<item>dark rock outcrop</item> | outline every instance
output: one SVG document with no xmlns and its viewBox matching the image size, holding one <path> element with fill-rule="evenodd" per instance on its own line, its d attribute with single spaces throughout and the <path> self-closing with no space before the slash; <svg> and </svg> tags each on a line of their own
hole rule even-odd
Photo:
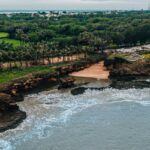
<svg viewBox="0 0 150 150">
<path fill-rule="evenodd" d="M 16 127 L 21 121 L 26 118 L 26 113 L 19 110 L 19 108 L 15 102 L 15 101 L 11 96 L 11 95 L 3 93 L 0 93 L 0 132 L 4 131 L 8 129 Z"/>
<path fill-rule="evenodd" d="M 104 63 L 107 68 L 110 72 L 110 78 L 115 77 L 128 76 L 126 77 L 133 76 L 150 76 L 150 62 L 148 62 L 140 60 L 132 62 L 127 61 L 126 59 L 118 58 L 113 58 L 115 59 L 110 60 L 112 59 L 105 59 L 105 62 Z"/>
<path fill-rule="evenodd" d="M 75 96 L 75 95 L 79 95 L 84 93 L 85 91 L 89 89 L 92 90 L 103 90 L 107 88 L 110 88 L 108 87 L 95 88 L 91 87 L 77 87 L 79 88 L 75 88 L 71 90 L 71 94 Z"/>
<path fill-rule="evenodd" d="M 62 78 L 60 79 L 59 80 L 59 84 L 58 89 L 70 88 L 74 86 L 74 81 L 76 81 L 72 78 Z"/>
<path fill-rule="evenodd" d="M 118 78 L 112 79 L 112 84 L 109 86 L 116 89 L 125 89 L 134 88 L 138 89 L 139 87 L 139 89 L 144 88 L 150 88 L 150 83 L 145 80 L 140 79 L 133 77 L 135 78 L 133 78 L 130 80 L 126 78 L 118 79 L 116 79 Z"/>
<path fill-rule="evenodd" d="M 71 89 L 71 94 L 74 95 L 79 95 L 84 93 L 86 89 L 87 91 L 87 88 L 83 87 L 79 87 L 77 88 L 76 88 L 72 90 Z"/>
<path fill-rule="evenodd" d="M 0 111 L 0 132 L 3 132 L 9 129 L 10 129 L 14 128 L 26 118 L 26 113 L 18 110 L 14 110 L 16 111 Z"/>
</svg>

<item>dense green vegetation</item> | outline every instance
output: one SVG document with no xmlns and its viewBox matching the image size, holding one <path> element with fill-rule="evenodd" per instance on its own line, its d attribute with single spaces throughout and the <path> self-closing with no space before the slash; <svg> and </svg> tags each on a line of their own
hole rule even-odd
<svg viewBox="0 0 150 150">
<path fill-rule="evenodd" d="M 76 54 L 85 53 L 94 53 L 95 51 L 99 51 L 103 52 L 104 49 L 109 48 L 125 47 L 143 44 L 146 43 L 150 43 L 150 11 L 127 11 L 121 12 L 113 11 L 108 13 L 106 12 L 100 12 L 80 13 L 73 15 L 60 15 L 53 17 L 48 17 L 45 13 L 41 13 L 31 14 L 27 13 L 13 14 L 8 16 L 3 14 L 0 15 L 0 65 L 6 62 L 23 61 L 29 60 L 33 64 L 38 64 L 41 59 L 45 59 L 49 60 L 53 57 L 68 56 Z"/>
</svg>

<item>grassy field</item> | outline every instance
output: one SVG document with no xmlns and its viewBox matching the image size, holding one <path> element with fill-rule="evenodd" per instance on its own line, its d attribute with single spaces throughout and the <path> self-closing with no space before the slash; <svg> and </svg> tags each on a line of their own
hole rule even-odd
<svg viewBox="0 0 150 150">
<path fill-rule="evenodd" d="M 19 44 L 21 44 L 19 40 L 12 39 L 6 38 L 2 38 L 4 39 L 0 39 L 0 42 L 4 41 L 5 42 L 13 45 L 13 47 L 17 47 L 21 45 Z"/>
<path fill-rule="evenodd" d="M 120 58 L 126 58 L 127 56 L 127 54 L 121 53 L 113 53 L 115 54 L 111 54 L 108 58 L 108 59 L 113 60 L 115 57 Z"/>
<path fill-rule="evenodd" d="M 5 32 L 0 32 L 0 38 L 7 38 L 9 34 Z"/>
<path fill-rule="evenodd" d="M 67 63 L 61 62 L 63 63 L 59 63 L 51 66 L 39 66 L 31 67 L 24 69 L 16 69 L 8 71 L 4 71 L 0 72 L 0 83 L 5 83 L 15 79 L 18 78 L 28 75 L 38 73 L 48 73 L 55 72 L 55 71 L 57 67 L 61 67 L 69 65 L 69 63 Z"/>
<path fill-rule="evenodd" d="M 20 70 L 22 69 L 19 70 L 15 69 L 17 70 L 7 71 L 0 72 L 0 83 L 4 83 L 20 77 L 35 73 L 41 73 L 39 72 L 43 73 L 50 72 L 54 72 L 55 70 L 55 69 L 49 66 L 39 66 L 35 67 L 32 67 L 24 69 Z"/>
</svg>

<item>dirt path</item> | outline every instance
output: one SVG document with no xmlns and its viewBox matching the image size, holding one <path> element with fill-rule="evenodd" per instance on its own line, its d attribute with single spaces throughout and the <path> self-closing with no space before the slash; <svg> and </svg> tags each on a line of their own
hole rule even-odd
<svg viewBox="0 0 150 150">
<path fill-rule="evenodd" d="M 78 72 L 71 73 L 70 76 L 79 77 L 93 78 L 97 79 L 101 79 L 103 80 L 108 79 L 109 75 L 109 70 L 108 72 L 105 66 L 104 67 L 104 62 L 102 61 L 98 63 L 93 65 L 88 68 L 85 69 Z"/>
<path fill-rule="evenodd" d="M 54 57 L 49 59 L 49 60 L 45 58 L 43 62 L 43 59 L 39 60 L 38 61 L 39 64 L 37 65 L 43 65 L 54 64 L 64 62 L 69 62 L 79 60 L 84 58 L 86 56 L 83 54 L 75 54 L 77 55 L 68 56 Z M 11 63 L 11 67 L 15 67 L 17 66 L 19 68 L 23 67 L 23 68 L 35 66 L 34 64 L 33 66 L 33 62 L 35 61 L 21 61 L 21 63 L 18 61 L 14 62 L 13 60 Z M 3 69 L 7 69 L 10 68 L 10 62 L 6 62 L 6 63 L 1 64 L 1 66 Z M 48 62 L 50 61 L 51 63 Z M 21 65 L 22 62 L 22 67 Z"/>
</svg>

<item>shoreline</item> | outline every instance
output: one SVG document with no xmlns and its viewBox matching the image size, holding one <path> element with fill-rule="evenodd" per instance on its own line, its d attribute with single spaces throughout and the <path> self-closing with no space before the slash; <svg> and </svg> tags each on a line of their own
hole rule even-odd
<svg viewBox="0 0 150 150">
<path fill-rule="evenodd" d="M 105 58 L 103 57 L 93 58 L 91 57 L 84 61 L 82 60 L 73 63 L 68 65 L 55 68 L 55 72 L 51 73 L 47 72 L 48 73 L 39 73 L 31 74 L 25 77 L 19 78 L 9 82 L 0 84 L 0 132 L 5 131 L 9 129 L 14 128 L 26 118 L 26 113 L 21 111 L 16 103 L 16 102 L 24 100 L 24 95 L 34 92 L 35 89 L 39 91 L 45 89 L 51 88 L 55 86 L 60 86 L 60 89 L 67 88 L 71 88 L 74 83 L 74 79 L 66 78 L 69 74 L 72 78 L 77 77 L 86 78 L 90 78 L 98 80 L 106 80 L 111 79 L 112 81 L 111 85 L 105 88 L 113 88 L 119 89 L 134 88 L 150 87 L 149 82 L 142 80 L 138 80 L 137 78 L 143 75 L 147 75 L 147 78 L 150 72 L 149 68 L 145 69 L 144 66 L 148 66 L 149 62 L 145 61 L 142 66 L 140 70 L 138 68 L 139 64 L 136 64 L 136 61 L 131 63 L 127 59 L 123 58 L 125 54 L 117 56 L 118 54 L 114 57 L 110 59 L 109 56 L 113 53 L 105 54 Z M 80 86 L 82 88 L 75 88 L 75 93 L 83 93 L 86 89 L 103 90 L 104 88 L 87 88 Z M 3 122 L 5 121 L 1 118 L 2 114 L 9 114 L 13 115 L 14 119 L 9 122 L 9 116 L 6 123 Z M 16 123 L 14 121 L 18 115 L 15 114 L 16 112 L 19 113 L 19 118 L 18 117 Z M 127 57 L 132 59 L 138 55 L 131 57 Z M 131 69 L 134 65 L 134 70 Z M 8 126 L 7 122 L 11 123 Z M 11 119 L 12 115 L 10 118 Z"/>
<path fill-rule="evenodd" d="M 65 67 L 57 67 L 55 72 L 53 73 L 38 73 L 34 74 L 24 77 L 16 79 L 7 83 L 4 83 L 0 84 L 0 132 L 3 132 L 9 129 L 12 129 L 18 126 L 26 117 L 26 113 L 20 110 L 19 107 L 16 103 L 24 100 L 24 96 L 29 93 L 34 92 L 35 88 L 36 89 L 40 90 L 41 85 L 45 88 L 52 88 L 53 86 L 62 84 L 62 88 L 68 88 L 72 85 L 74 81 L 69 79 L 63 79 L 71 73 L 77 71 L 82 70 L 88 67 L 93 64 L 97 63 L 100 58 L 99 59 L 93 60 L 90 59 L 85 61 L 78 61 Z M 7 115 L 7 119 L 3 119 L 4 113 L 6 117 Z M 60 83 L 63 82 L 65 83 Z"/>
</svg>

